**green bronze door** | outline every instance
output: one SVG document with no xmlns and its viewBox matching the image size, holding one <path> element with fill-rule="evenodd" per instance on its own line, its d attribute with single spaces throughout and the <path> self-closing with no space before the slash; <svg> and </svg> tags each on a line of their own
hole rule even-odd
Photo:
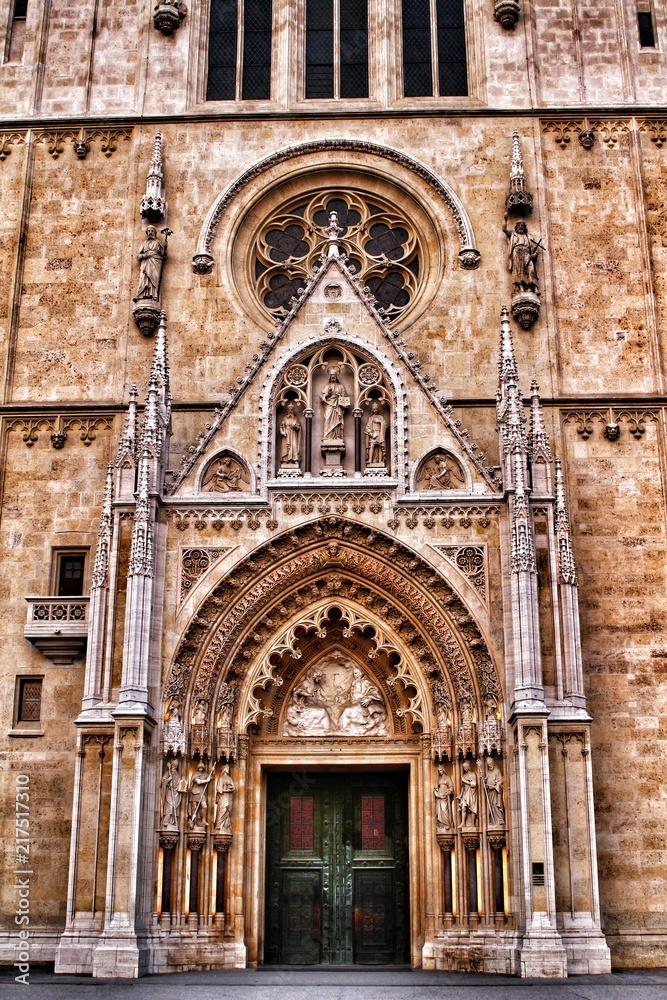
<svg viewBox="0 0 667 1000">
<path fill-rule="evenodd" d="M 407 777 L 405 773 L 300 773 L 269 774 L 267 806 L 267 910 L 265 961 L 269 964 L 406 964 L 408 960 L 407 835 Z"/>
</svg>

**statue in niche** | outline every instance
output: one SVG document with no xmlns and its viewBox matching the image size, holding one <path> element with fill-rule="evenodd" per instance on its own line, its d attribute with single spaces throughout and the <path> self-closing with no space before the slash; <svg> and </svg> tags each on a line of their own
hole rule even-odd
<svg viewBox="0 0 667 1000">
<path fill-rule="evenodd" d="M 294 409 L 294 403 L 288 402 L 285 414 L 279 426 L 279 433 L 283 441 L 280 455 L 281 461 L 281 467 L 290 468 L 298 468 L 301 456 L 300 440 L 301 434 L 301 423 Z"/>
<path fill-rule="evenodd" d="M 232 732 L 233 713 L 237 695 L 237 685 L 235 681 L 221 683 L 216 721 L 216 729 L 222 732 Z"/>
<path fill-rule="evenodd" d="M 508 240 L 508 252 L 507 261 L 508 269 L 513 277 L 513 290 L 515 295 L 527 291 L 539 294 L 539 286 L 536 271 L 536 260 L 539 246 L 530 239 L 525 221 L 518 219 L 512 233 L 507 227 L 508 214 L 506 212 L 503 232 Z"/>
<path fill-rule="evenodd" d="M 477 777 L 472 769 L 470 761 L 465 760 L 463 766 L 461 779 L 462 785 L 462 790 L 458 798 L 461 821 L 460 825 L 462 829 L 476 829 L 478 810 L 478 788 Z"/>
<path fill-rule="evenodd" d="M 323 444 L 331 442 L 344 442 L 344 412 L 350 405 L 350 399 L 345 388 L 339 381 L 340 368 L 333 366 L 328 370 L 329 380 L 320 397 L 324 412 L 324 423 Z"/>
<path fill-rule="evenodd" d="M 371 413 L 367 422 L 365 431 L 366 445 L 366 463 L 367 467 L 384 468 L 386 464 L 386 437 L 387 423 L 380 410 L 378 402 L 374 401 L 371 408 Z"/>
<path fill-rule="evenodd" d="M 283 734 L 289 736 L 343 735 L 350 736 L 382 736 L 388 734 L 386 709 L 379 689 L 364 672 L 340 651 L 335 651 L 322 659 L 307 671 L 294 688 L 286 707 Z"/>
<path fill-rule="evenodd" d="M 503 774 L 493 758 L 489 757 L 487 760 L 487 767 L 486 774 L 483 779 L 486 785 L 488 799 L 489 815 L 490 824 L 495 827 L 505 827 L 505 811 L 503 797 Z"/>
<path fill-rule="evenodd" d="M 174 753 L 185 753 L 186 745 L 185 731 L 182 720 L 183 712 L 183 708 L 182 701 L 175 697 L 170 699 L 167 707 L 165 711 L 165 722 L 163 734 L 165 753 L 170 750 Z"/>
<path fill-rule="evenodd" d="M 439 833 L 453 830 L 454 824 L 454 819 L 453 806 L 455 793 L 453 781 L 445 769 L 441 764 L 438 769 L 439 778 L 437 784 L 434 789 L 436 816 L 436 831 Z"/>
<path fill-rule="evenodd" d="M 188 829 L 192 831 L 199 830 L 204 830 L 207 824 L 207 805 L 206 798 L 208 787 L 212 777 L 213 770 L 209 775 L 206 771 L 204 764 L 200 762 L 190 781 L 188 805 Z"/>
<path fill-rule="evenodd" d="M 465 487 L 465 478 L 459 464 L 444 452 L 438 452 L 426 460 L 420 468 L 416 480 L 417 489 L 437 490 L 460 489 Z"/>
<path fill-rule="evenodd" d="M 165 830 L 178 829 L 178 819 L 180 802 L 182 793 L 179 772 L 179 765 L 177 760 L 172 762 L 168 760 L 162 781 L 162 814 L 161 829 Z"/>
<path fill-rule="evenodd" d="M 138 259 L 140 263 L 140 279 L 137 294 L 133 301 L 137 302 L 141 299 L 151 299 L 158 300 L 162 268 L 166 254 L 166 243 L 161 243 L 157 238 L 157 232 L 154 226 L 148 226 L 146 230 L 146 238 L 138 253 Z"/>
<path fill-rule="evenodd" d="M 204 477 L 202 487 L 204 491 L 221 493 L 238 492 L 248 489 L 250 484 L 247 471 L 240 462 L 229 454 L 224 454 L 209 467 Z"/>
<path fill-rule="evenodd" d="M 208 704 L 204 699 L 197 702 L 197 703 L 193 712 L 192 719 L 192 725 L 206 725 Z"/>
<path fill-rule="evenodd" d="M 233 798 L 236 787 L 230 774 L 229 765 L 225 765 L 222 769 L 215 786 L 215 814 L 214 833 L 231 834 L 231 822 Z"/>
</svg>

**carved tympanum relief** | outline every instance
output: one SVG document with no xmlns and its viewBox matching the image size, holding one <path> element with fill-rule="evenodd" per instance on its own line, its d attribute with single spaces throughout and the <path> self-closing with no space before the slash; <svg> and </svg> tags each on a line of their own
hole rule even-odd
<svg viewBox="0 0 667 1000">
<path fill-rule="evenodd" d="M 251 486 L 251 478 L 249 469 L 243 461 L 227 451 L 223 451 L 212 460 L 205 470 L 201 480 L 203 492 L 221 493 L 248 492 Z"/>
<path fill-rule="evenodd" d="M 424 458 L 420 464 L 415 477 L 415 486 L 417 490 L 465 490 L 466 482 L 465 474 L 459 462 L 449 453 L 442 449 L 438 449 Z"/>
<path fill-rule="evenodd" d="M 296 683 L 286 705 L 283 724 L 283 736 L 296 736 L 341 735 L 348 736 L 388 736 L 387 711 L 380 690 L 351 658 L 338 649 L 327 654 L 305 672 Z"/>
<path fill-rule="evenodd" d="M 275 473 L 280 478 L 291 478 L 314 474 L 326 477 L 363 476 L 387 476 L 390 470 L 390 428 L 392 409 L 391 396 L 384 374 L 379 366 L 337 344 L 317 351 L 288 366 L 279 385 L 275 413 Z"/>
</svg>

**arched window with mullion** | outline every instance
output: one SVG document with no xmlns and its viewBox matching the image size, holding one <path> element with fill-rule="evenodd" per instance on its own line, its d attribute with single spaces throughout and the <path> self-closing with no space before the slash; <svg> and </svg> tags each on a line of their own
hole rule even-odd
<svg viewBox="0 0 667 1000">
<path fill-rule="evenodd" d="M 405 97 L 441 96 L 464 96 L 468 95 L 465 27 L 464 16 L 464 0 L 402 0 L 403 92 Z"/>
<path fill-rule="evenodd" d="M 271 92 L 272 0 L 210 0 L 210 12 L 208 58 L 207 100 L 269 100 Z"/>
</svg>

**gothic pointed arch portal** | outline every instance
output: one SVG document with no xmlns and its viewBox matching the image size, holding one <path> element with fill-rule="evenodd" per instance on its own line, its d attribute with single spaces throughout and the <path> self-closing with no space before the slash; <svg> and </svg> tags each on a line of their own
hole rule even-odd
<svg viewBox="0 0 667 1000">
<path fill-rule="evenodd" d="M 259 547 L 213 588 L 186 629 L 165 685 L 163 744 L 165 759 L 216 782 L 233 780 L 235 801 L 230 825 L 221 839 L 216 811 L 210 825 L 191 823 L 177 842 L 172 831 L 159 831 L 163 849 L 191 852 L 170 860 L 170 871 L 192 872 L 191 851 L 196 851 L 199 914 L 235 913 L 234 947 L 251 962 L 264 960 L 266 838 L 274 813 L 267 814 L 267 777 L 276 770 L 292 772 L 298 785 L 331 768 L 357 773 L 408 772 L 410 959 L 416 966 L 426 961 L 437 929 L 427 914 L 440 913 L 440 929 L 455 920 L 473 928 L 483 921 L 495 928 L 503 896 L 502 880 L 506 825 L 501 782 L 495 811 L 481 793 L 487 764 L 499 774 L 503 766 L 503 698 L 499 676 L 480 626 L 450 584 L 413 550 L 367 525 L 336 516 L 309 521 Z M 170 885 L 170 895 L 192 899 L 192 885 Z"/>
</svg>

